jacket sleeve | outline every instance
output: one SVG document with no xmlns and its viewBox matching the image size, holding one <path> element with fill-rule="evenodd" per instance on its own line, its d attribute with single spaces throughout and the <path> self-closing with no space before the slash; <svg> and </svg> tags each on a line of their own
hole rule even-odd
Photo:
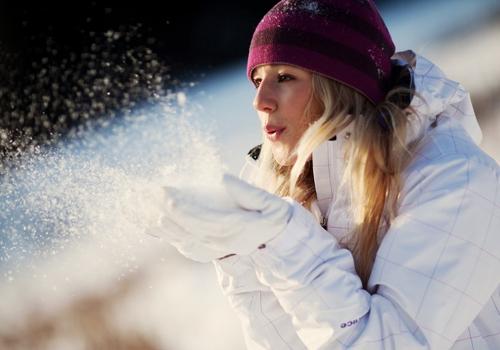
<svg viewBox="0 0 500 350">
<path fill-rule="evenodd" d="M 450 155 L 435 159 L 415 168 L 405 180 L 398 215 L 393 221 L 379 247 L 369 283 L 371 294 L 364 290 L 354 268 L 353 259 L 349 251 L 340 247 L 332 236 L 313 221 L 299 205 L 294 205 L 294 214 L 285 231 L 252 255 L 258 279 L 273 291 L 285 311 L 290 314 L 298 334 L 308 349 L 449 349 L 464 330 L 468 327 L 499 285 L 500 253 L 500 193 L 498 166 L 481 158 Z"/>
<path fill-rule="evenodd" d="M 302 350 L 306 348 L 298 336 L 291 322 L 291 316 L 284 311 L 271 289 L 258 281 L 253 264 L 249 256 L 234 255 L 219 260 L 215 260 L 214 264 L 219 284 L 228 301 L 240 320 L 245 341 L 248 349 L 257 350 L 271 349 L 276 350 L 285 349 Z M 240 178 L 251 183 L 255 170 L 255 161 L 259 157 L 260 147 L 258 146 L 250 151 L 244 166 L 240 172 Z"/>
<path fill-rule="evenodd" d="M 259 282 L 256 276 L 253 264 L 248 256 L 235 255 L 214 262 L 219 284 L 224 294 L 241 322 L 246 345 L 248 349 L 257 350 L 271 349 L 275 350 L 286 349 L 298 349 L 302 350 L 306 348 L 298 336 L 292 324 L 290 315 L 285 312 L 270 289 Z"/>
</svg>

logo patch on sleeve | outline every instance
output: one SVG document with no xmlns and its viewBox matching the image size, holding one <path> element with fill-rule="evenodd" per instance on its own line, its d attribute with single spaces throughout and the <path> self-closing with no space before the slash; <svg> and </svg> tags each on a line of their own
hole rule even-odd
<svg viewBox="0 0 500 350">
<path fill-rule="evenodd" d="M 358 319 L 354 319 L 356 320 L 352 320 L 345 322 L 341 323 L 340 328 L 344 328 L 349 327 L 358 323 Z"/>
</svg>

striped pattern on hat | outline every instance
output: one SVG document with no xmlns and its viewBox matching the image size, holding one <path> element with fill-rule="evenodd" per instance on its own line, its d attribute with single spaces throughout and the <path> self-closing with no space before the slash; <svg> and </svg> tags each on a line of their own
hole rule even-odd
<svg viewBox="0 0 500 350">
<path fill-rule="evenodd" d="M 359 91 L 375 104 L 383 100 L 387 92 L 391 71 L 391 57 L 394 53 L 395 47 L 387 28 L 372 0 L 283 0 L 274 6 L 263 18 L 258 25 L 252 37 L 247 64 L 247 74 L 250 80 L 253 71 L 257 66 L 265 64 L 289 64 L 301 67 L 336 80 Z"/>
</svg>

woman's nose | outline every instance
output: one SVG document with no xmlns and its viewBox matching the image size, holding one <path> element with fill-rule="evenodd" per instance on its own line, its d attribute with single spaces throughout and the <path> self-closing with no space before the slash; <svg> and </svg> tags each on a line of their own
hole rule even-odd
<svg viewBox="0 0 500 350">
<path fill-rule="evenodd" d="M 257 91 L 253 101 L 253 107 L 258 111 L 269 113 L 273 112 L 277 109 L 278 105 L 276 97 L 272 90 L 272 87 L 267 84 L 263 81 L 257 89 Z"/>
</svg>

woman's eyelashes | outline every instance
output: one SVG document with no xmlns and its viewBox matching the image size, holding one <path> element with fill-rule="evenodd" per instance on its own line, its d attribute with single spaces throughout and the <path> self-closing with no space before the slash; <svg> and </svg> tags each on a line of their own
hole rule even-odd
<svg viewBox="0 0 500 350">
<path fill-rule="evenodd" d="M 282 82 L 293 80 L 295 79 L 292 75 L 286 74 L 281 74 L 281 73 L 277 75 L 277 82 L 281 83 Z M 262 81 L 262 79 L 260 78 L 254 78 L 252 81 L 255 87 L 258 88 L 260 85 Z"/>
<path fill-rule="evenodd" d="M 261 80 L 260 78 L 256 78 L 252 79 L 252 80 L 255 87 L 256 88 L 258 88 L 260 86 Z"/>
<path fill-rule="evenodd" d="M 289 81 L 294 79 L 294 77 L 288 74 L 279 74 L 278 77 L 278 82 L 280 82 Z"/>
</svg>

